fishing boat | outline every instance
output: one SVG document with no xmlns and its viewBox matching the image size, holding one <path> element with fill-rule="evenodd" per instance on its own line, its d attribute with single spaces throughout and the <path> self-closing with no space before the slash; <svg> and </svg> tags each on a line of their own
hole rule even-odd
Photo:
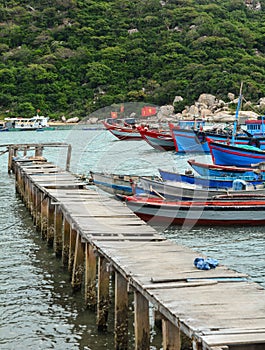
<svg viewBox="0 0 265 350">
<path fill-rule="evenodd" d="M 133 187 L 135 183 L 139 180 L 139 176 L 135 176 L 114 174 L 110 174 L 102 172 L 96 172 L 90 171 L 90 178 L 91 176 L 90 182 L 91 182 L 101 189 L 111 194 L 117 194 L 132 195 L 133 193 Z"/>
<path fill-rule="evenodd" d="M 149 145 L 158 150 L 165 151 L 170 151 L 175 150 L 175 146 L 174 141 L 169 131 L 160 131 L 156 129 L 150 129 L 145 126 L 138 126 L 137 129 L 139 132 L 141 136 Z"/>
<path fill-rule="evenodd" d="M 111 173 L 99 172 L 90 171 L 90 176 L 89 180 L 90 184 L 94 184 L 95 185 L 106 192 L 114 195 L 118 194 L 129 195 L 136 193 L 140 194 L 144 192 L 139 185 L 140 176 L 136 175 L 122 174 L 115 174 Z M 157 179 L 157 176 L 146 176 L 146 178 L 151 179 Z"/>
<path fill-rule="evenodd" d="M 125 120 L 119 119 L 113 119 L 109 118 L 102 122 L 105 128 L 105 129 L 112 133 L 114 136 L 120 140 L 142 140 L 142 137 L 137 129 L 134 118 L 124 119 Z"/>
<path fill-rule="evenodd" d="M 49 128 L 49 126 L 48 122 L 49 118 L 47 117 L 37 115 L 31 118 L 5 118 L 5 128 L 8 130 L 23 131 L 43 129 Z"/>
<path fill-rule="evenodd" d="M 231 145 L 223 144 L 209 140 L 208 142 L 213 163 L 217 165 L 224 165 L 242 167 L 250 167 L 254 164 L 257 164 L 265 161 L 265 151 L 253 146 L 247 146 Z"/>
<path fill-rule="evenodd" d="M 224 195 L 210 200 L 200 201 L 167 201 L 160 198 L 150 198 L 142 196 L 124 196 L 120 197 L 135 214 L 148 223 L 157 225 L 161 224 L 174 225 L 213 226 L 255 225 L 265 225 L 265 196 L 261 195 L 254 196 L 240 195 Z"/>
<path fill-rule="evenodd" d="M 183 174 L 176 172 L 171 172 L 166 170 L 158 169 L 161 177 L 163 181 L 169 181 L 182 182 L 187 183 L 194 184 L 208 188 L 208 187 L 217 188 L 226 188 L 224 189 L 232 188 L 234 183 L 235 179 L 234 177 L 208 177 L 196 176 L 191 172 Z M 249 176 L 241 177 L 240 179 L 252 184 L 256 186 L 262 184 L 264 180 L 260 178 L 260 174 L 253 173 L 253 176 Z"/>
<path fill-rule="evenodd" d="M 148 194 L 152 195 L 156 195 L 162 199 L 173 200 L 203 200 L 211 198 L 222 195 L 244 194 L 253 195 L 261 194 L 265 196 L 265 188 L 263 183 L 257 186 L 240 179 L 235 179 L 231 188 L 227 189 L 221 188 L 222 189 L 213 188 L 209 188 L 194 184 L 184 183 L 185 182 L 165 181 L 167 182 L 149 179 L 144 177 L 140 177 L 141 188 Z"/>
<path fill-rule="evenodd" d="M 208 164 L 198 162 L 193 159 L 187 161 L 194 171 L 195 171 L 201 176 L 220 177 L 224 176 L 225 177 L 232 177 L 239 178 L 253 176 L 253 179 L 257 174 L 261 174 L 263 179 L 265 175 L 265 170 L 261 162 L 255 166 L 254 164 L 250 167 L 240 167 L 224 165 Z"/>
<path fill-rule="evenodd" d="M 210 149 L 206 138 L 216 141 L 224 143 L 231 142 L 232 136 L 232 130 L 227 127 L 221 128 L 216 127 L 210 130 L 196 129 L 180 129 L 174 126 L 171 126 L 171 133 L 174 139 L 177 146 L 178 152 L 183 153 L 210 153 Z M 259 137 L 249 134 L 247 131 L 243 130 L 241 132 L 237 132 L 234 143 L 238 145 L 252 145 L 257 146 L 262 149 L 265 149 L 265 137 Z M 252 126 L 254 125 L 254 121 L 252 121 Z"/>
</svg>

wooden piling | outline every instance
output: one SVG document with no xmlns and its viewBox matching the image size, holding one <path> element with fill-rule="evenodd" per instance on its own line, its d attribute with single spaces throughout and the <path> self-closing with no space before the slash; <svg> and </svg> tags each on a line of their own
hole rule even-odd
<svg viewBox="0 0 265 350">
<path fill-rule="evenodd" d="M 115 338 L 115 350 L 123 350 L 128 349 L 128 282 L 120 273 L 116 272 L 115 275 L 115 320 L 114 324 Z"/>
<path fill-rule="evenodd" d="M 163 318 L 162 321 L 163 344 L 163 349 L 166 350 L 181 350 L 181 344 L 180 329 L 174 325 L 169 321 Z"/>
<path fill-rule="evenodd" d="M 79 233 L 77 233 L 76 237 L 76 241 L 74 258 L 72 275 L 72 279 L 71 283 L 73 290 L 77 290 L 81 289 L 81 287 L 83 279 L 84 268 L 85 254 L 85 244 L 81 241 L 81 237 Z"/>
<path fill-rule="evenodd" d="M 68 266 L 68 270 L 72 276 L 73 265 L 74 261 L 75 249 L 76 240 L 77 232 L 74 228 L 71 227 L 70 233 L 69 248 L 69 253 Z"/>
<path fill-rule="evenodd" d="M 63 231 L 62 236 L 63 234 L 62 251 L 62 262 L 64 266 L 68 266 L 69 256 L 70 237 L 70 231 L 71 229 L 69 221 L 67 220 L 65 216 L 63 218 Z"/>
<path fill-rule="evenodd" d="M 63 245 L 63 236 L 62 227 L 63 217 L 62 212 L 60 206 L 56 205 L 55 204 L 54 221 L 54 235 L 53 246 L 56 256 L 60 257 L 62 253 Z"/>
<path fill-rule="evenodd" d="M 8 155 L 8 173 L 10 174 L 12 170 L 12 162 L 14 154 L 14 151 L 12 146 L 8 146 L 8 152 L 9 150 Z"/>
<path fill-rule="evenodd" d="M 48 244 L 49 243 L 47 234 L 48 230 L 48 198 L 46 194 L 42 192 L 41 197 L 41 228 L 40 226 L 42 238 L 47 240 Z"/>
<path fill-rule="evenodd" d="M 98 290 L 97 313 L 97 324 L 98 330 L 104 331 L 107 330 L 107 324 L 109 309 L 110 296 L 109 294 L 110 274 L 108 268 L 108 262 L 104 257 L 100 256 L 99 255 L 98 262 Z"/>
<path fill-rule="evenodd" d="M 142 294 L 135 290 L 134 295 L 134 302 L 135 306 L 134 315 L 135 342 L 135 350 L 149 350 L 150 348 L 150 333 L 149 310 L 149 305 L 148 301 Z"/>
<path fill-rule="evenodd" d="M 48 214 L 47 223 L 47 241 L 48 245 L 53 246 L 54 242 L 55 230 L 55 206 L 52 202 L 52 199 L 48 197 L 48 206 L 47 210 Z"/>
<path fill-rule="evenodd" d="M 92 309 L 96 309 L 97 299 L 96 276 L 97 260 L 97 258 L 92 245 L 88 243 L 86 243 L 85 248 L 85 300 L 86 306 Z"/>
</svg>

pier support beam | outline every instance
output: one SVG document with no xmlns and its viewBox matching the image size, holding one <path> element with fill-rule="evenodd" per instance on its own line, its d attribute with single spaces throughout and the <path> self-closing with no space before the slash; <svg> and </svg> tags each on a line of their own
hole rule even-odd
<svg viewBox="0 0 265 350">
<path fill-rule="evenodd" d="M 115 350 L 121 350 L 128 349 L 128 290 L 127 281 L 120 273 L 116 272 L 115 275 L 115 326 L 114 324 L 115 332 Z"/>
<path fill-rule="evenodd" d="M 85 248 L 85 244 L 81 242 L 81 237 L 79 233 L 77 233 L 76 240 L 75 251 L 73 267 L 72 276 L 72 280 L 71 284 L 73 289 L 77 290 L 81 289 L 82 282 L 84 269 Z"/>
<path fill-rule="evenodd" d="M 202 346 L 201 342 L 200 342 L 196 339 L 192 339 L 192 349 L 195 350 L 202 350 Z"/>
<path fill-rule="evenodd" d="M 167 320 L 166 319 L 162 319 L 162 323 L 163 343 L 163 349 L 166 350 L 181 350 L 181 344 L 180 329 Z"/>
<path fill-rule="evenodd" d="M 12 162 L 14 154 L 14 150 L 12 146 L 8 146 L 9 153 L 8 154 L 8 172 L 10 175 L 12 168 Z"/>
<path fill-rule="evenodd" d="M 59 205 L 56 205 L 55 207 L 54 220 L 54 239 L 53 246 L 56 256 L 61 256 L 62 252 L 62 244 L 63 238 L 62 229 L 63 221 L 63 217 L 61 209 Z"/>
<path fill-rule="evenodd" d="M 69 255 L 70 237 L 70 233 L 71 229 L 70 224 L 66 218 L 65 216 L 63 219 L 63 234 L 62 253 L 62 262 L 64 266 L 68 266 L 69 259 Z"/>
<path fill-rule="evenodd" d="M 54 225 L 55 219 L 55 206 L 56 205 L 52 204 L 52 199 L 50 198 L 48 198 L 48 211 L 47 228 L 47 241 L 50 246 L 52 246 L 54 241 L 55 223 Z"/>
<path fill-rule="evenodd" d="M 99 257 L 98 262 L 98 292 L 97 315 L 97 322 L 98 330 L 102 330 L 103 331 L 107 330 L 107 324 L 109 308 L 110 297 L 109 294 L 109 290 L 110 274 L 108 270 L 108 265 L 107 260 L 103 257 Z"/>
<path fill-rule="evenodd" d="M 135 290 L 134 294 L 135 310 L 134 320 L 135 334 L 135 350 L 149 350 L 150 348 L 150 333 L 149 310 L 149 304 L 147 299 L 141 294 Z"/>
<path fill-rule="evenodd" d="M 87 243 L 86 242 L 85 249 L 85 300 L 86 306 L 90 308 L 95 309 L 97 304 L 97 298 L 96 279 L 97 257 L 91 244 Z"/>
<path fill-rule="evenodd" d="M 43 148 L 45 147 L 41 146 L 36 146 L 35 149 L 35 157 L 41 157 L 43 154 Z"/>
<path fill-rule="evenodd" d="M 35 187 L 36 201 L 36 217 L 35 222 L 37 231 L 40 231 L 41 229 L 41 207 L 42 195 L 41 197 L 42 192 L 38 189 L 40 188 Z"/>
<path fill-rule="evenodd" d="M 47 239 L 48 221 L 48 198 L 45 193 L 42 193 L 41 196 L 42 199 L 41 204 L 41 225 L 40 230 L 41 228 L 41 234 L 43 239 Z"/>
<path fill-rule="evenodd" d="M 71 228 L 70 232 L 69 249 L 68 269 L 69 273 L 72 274 L 74 259 L 75 252 L 75 248 L 77 232 L 75 229 Z"/>
</svg>

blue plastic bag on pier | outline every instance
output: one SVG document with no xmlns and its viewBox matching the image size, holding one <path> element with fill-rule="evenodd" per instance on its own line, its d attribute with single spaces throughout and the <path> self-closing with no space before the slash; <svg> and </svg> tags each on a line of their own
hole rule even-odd
<svg viewBox="0 0 265 350">
<path fill-rule="evenodd" d="M 210 258 L 205 259 L 200 257 L 196 258 L 195 258 L 194 262 L 194 266 L 199 269 L 204 270 L 209 270 L 216 267 L 219 263 L 218 260 Z"/>
</svg>

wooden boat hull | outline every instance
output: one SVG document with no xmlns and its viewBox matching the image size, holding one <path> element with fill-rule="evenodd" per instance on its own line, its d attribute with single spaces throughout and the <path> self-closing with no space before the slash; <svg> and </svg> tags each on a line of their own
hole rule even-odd
<svg viewBox="0 0 265 350">
<path fill-rule="evenodd" d="M 174 138 L 177 145 L 178 152 L 193 153 L 210 153 L 210 148 L 207 141 L 207 138 L 211 139 L 211 140 L 225 143 L 228 139 L 228 135 L 224 134 L 216 134 L 212 132 L 203 131 L 201 132 L 192 130 L 172 128 L 171 130 L 173 138 Z M 235 144 L 240 145 L 247 145 L 252 142 L 257 142 L 254 140 L 247 136 L 238 136 L 235 141 Z M 265 149 L 265 137 L 263 137 L 258 139 L 259 145 L 261 149 Z M 229 138 L 231 139 L 231 135 Z"/>
<path fill-rule="evenodd" d="M 142 140 L 142 138 L 140 134 L 136 128 L 128 127 L 124 127 L 113 124 L 114 125 L 108 124 L 105 120 L 103 123 L 104 127 L 105 125 L 106 130 L 110 131 L 114 136 L 120 140 Z"/>
<path fill-rule="evenodd" d="M 138 216 L 146 222 L 154 224 L 165 224 L 169 225 L 218 226 L 249 225 L 265 225 L 265 200 L 263 199 L 231 200 L 233 199 L 216 200 L 201 202 L 188 201 L 170 202 L 158 199 L 130 196 L 125 198 L 127 206 Z"/>
<path fill-rule="evenodd" d="M 210 152 L 214 164 L 219 165 L 226 165 L 230 166 L 231 165 L 241 167 L 251 167 L 252 164 L 257 164 L 265 161 L 265 152 L 256 148 L 252 150 L 253 149 L 246 149 L 236 146 L 228 145 L 215 142 L 209 141 Z"/>
<path fill-rule="evenodd" d="M 228 178 L 220 177 L 216 178 L 212 177 L 202 177 L 191 175 L 182 174 L 173 172 L 171 172 L 159 169 L 159 171 L 160 175 L 164 182 L 165 181 L 171 181 L 184 182 L 210 188 L 232 188 L 235 178 L 231 178 L 227 177 Z M 241 179 L 246 181 L 254 185 L 260 185 L 263 183 L 262 179 L 258 179 L 257 175 L 253 176 L 255 177 L 250 176 L 242 177 Z"/>
<path fill-rule="evenodd" d="M 108 193 L 113 194 L 131 195 L 133 194 L 133 190 L 132 186 L 134 181 L 138 181 L 139 177 L 133 176 L 112 174 L 108 174 L 97 172 L 90 172 L 93 183 L 98 187 Z"/>
<path fill-rule="evenodd" d="M 229 177 L 234 177 L 239 178 L 249 176 L 255 176 L 255 171 L 260 168 L 258 167 L 240 167 L 230 166 L 211 164 L 206 164 L 198 162 L 192 159 L 188 160 L 189 165 L 201 176 L 207 176 L 222 177 L 220 176 Z M 264 176 L 265 170 L 263 169 L 259 169 L 263 176 Z"/>
<path fill-rule="evenodd" d="M 157 181 L 141 177 L 140 179 L 141 187 L 146 193 L 159 196 L 160 198 L 164 198 L 170 200 L 204 200 L 225 195 L 237 195 L 241 194 L 256 195 L 264 195 L 265 199 L 265 190 L 264 185 L 260 185 L 259 189 L 254 187 L 254 186 L 243 181 L 235 180 L 234 187 L 228 190 L 224 189 L 205 188 L 195 185 L 185 183 L 168 181 L 166 182 Z"/>
<path fill-rule="evenodd" d="M 141 136 L 149 145 L 158 150 L 165 151 L 170 151 L 175 150 L 175 146 L 174 141 L 170 133 L 163 132 L 159 132 L 156 130 L 145 130 L 145 128 L 139 127 L 138 130 Z"/>
</svg>

